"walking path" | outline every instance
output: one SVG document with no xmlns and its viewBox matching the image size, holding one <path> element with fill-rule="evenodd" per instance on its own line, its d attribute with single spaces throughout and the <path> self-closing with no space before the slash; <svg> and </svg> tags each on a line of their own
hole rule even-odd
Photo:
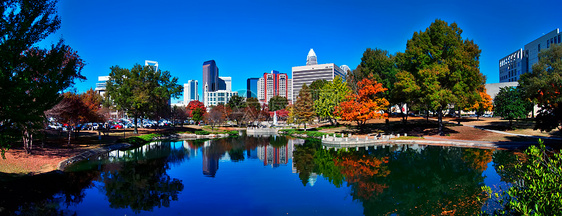
<svg viewBox="0 0 562 216">
<path fill-rule="evenodd" d="M 525 147 L 536 144 L 536 141 L 480 141 L 470 140 L 452 139 L 436 137 L 423 137 L 419 139 L 401 140 L 392 138 L 399 138 L 392 135 L 388 135 L 380 137 L 368 138 L 370 137 L 354 137 L 350 135 L 346 138 L 340 138 L 325 136 L 322 139 L 322 143 L 325 147 L 332 148 L 353 148 L 375 146 L 390 144 L 418 144 L 429 145 L 452 146 L 478 148 L 506 148 L 511 149 Z M 539 136 L 513 133 L 495 130 L 487 129 L 480 126 L 468 125 L 462 125 L 469 127 L 503 135 L 515 136 L 547 140 L 558 140 L 562 141 L 562 138 L 556 137 Z M 458 122 L 447 121 L 450 123 L 456 124 Z M 429 118 L 436 121 L 438 119 Z"/>
</svg>

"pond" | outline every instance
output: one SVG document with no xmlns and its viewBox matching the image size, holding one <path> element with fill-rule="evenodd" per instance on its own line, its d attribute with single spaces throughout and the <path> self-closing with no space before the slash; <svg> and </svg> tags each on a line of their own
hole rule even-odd
<svg viewBox="0 0 562 216">
<path fill-rule="evenodd" d="M 176 141 L 160 141 L 127 151 L 116 151 L 72 165 L 62 174 L 49 174 L 0 183 L 0 213 L 30 214 L 125 215 L 143 214 L 160 215 L 374 215 L 390 214 L 423 215 L 448 213 L 471 215 L 496 207 L 484 200 L 478 202 L 478 197 L 482 198 L 481 186 L 487 185 L 493 188 L 506 188 L 510 179 L 509 169 L 496 170 L 499 166 L 512 167 L 517 160 L 512 152 L 480 149 L 408 145 L 394 145 L 334 151 L 324 149 L 318 140 L 293 139 L 281 136 L 271 137 L 241 137 L 214 140 Z"/>
</svg>

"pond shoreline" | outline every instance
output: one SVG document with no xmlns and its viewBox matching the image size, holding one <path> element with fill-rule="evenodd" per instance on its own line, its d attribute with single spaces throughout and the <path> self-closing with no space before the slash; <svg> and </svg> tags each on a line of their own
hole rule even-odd
<svg viewBox="0 0 562 216">
<path fill-rule="evenodd" d="M 119 143 L 111 145 L 100 147 L 95 149 L 91 149 L 80 153 L 73 156 L 65 159 L 59 162 L 56 170 L 60 171 L 64 171 L 66 167 L 74 163 L 90 158 L 90 157 L 106 153 L 115 150 L 122 150 L 130 148 L 135 146 L 131 144 L 127 143 Z M 228 134 L 210 134 L 206 135 L 186 134 L 171 134 L 171 135 L 156 137 L 152 139 L 152 141 L 161 140 L 172 139 L 176 139 L 178 138 L 183 139 L 187 138 L 188 139 L 216 139 L 225 138 L 231 136 Z M 33 174 L 40 174 L 45 173 L 50 171 L 35 173 Z"/>
</svg>

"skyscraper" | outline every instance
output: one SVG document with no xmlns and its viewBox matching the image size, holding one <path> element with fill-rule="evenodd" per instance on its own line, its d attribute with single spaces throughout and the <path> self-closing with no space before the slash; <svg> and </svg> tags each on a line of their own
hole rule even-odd
<svg viewBox="0 0 562 216">
<path fill-rule="evenodd" d="M 184 104 L 186 105 L 191 101 L 199 100 L 198 89 L 198 81 L 196 80 L 189 80 L 188 83 L 184 84 Z"/>
<path fill-rule="evenodd" d="M 247 81 L 247 85 L 246 98 L 248 98 L 252 97 L 257 98 L 258 86 L 258 82 L 259 78 L 248 78 Z"/>
<path fill-rule="evenodd" d="M 203 101 L 205 105 L 207 105 L 209 100 L 208 97 L 208 92 L 213 92 L 217 90 L 218 90 L 218 82 L 219 84 L 218 76 L 218 72 L 219 70 L 214 60 L 210 60 L 203 63 L 203 70 L 202 68 L 203 76 L 203 84 L 202 82 L 203 88 Z"/>
<path fill-rule="evenodd" d="M 291 81 L 286 73 L 279 73 L 279 71 L 272 70 L 270 73 L 264 73 L 263 77 L 259 78 L 257 84 L 258 82 L 257 92 L 258 90 L 258 98 L 261 103 L 268 103 L 271 98 L 275 96 L 281 96 L 286 98 L 290 103 L 293 99 L 289 97 L 291 94 L 292 88 Z"/>
<path fill-rule="evenodd" d="M 206 107 L 213 106 L 220 104 L 227 104 L 231 97 L 238 94 L 237 92 L 232 92 L 232 77 L 219 77 L 219 70 L 214 60 L 210 60 L 203 63 L 203 102 Z"/>
<path fill-rule="evenodd" d="M 210 60 L 203 63 L 203 83 L 202 83 L 204 90 L 212 92 L 218 90 L 219 76 L 218 78 L 219 69 L 216 65 L 216 63 L 214 60 Z"/>
<path fill-rule="evenodd" d="M 305 66 L 300 66 L 292 67 L 292 101 L 295 103 L 301 88 L 303 84 L 310 85 L 314 81 L 320 79 L 331 81 L 337 76 L 341 77 L 345 80 L 347 72 L 333 63 L 323 64 L 317 64 L 317 56 L 311 48 L 307 56 L 307 61 Z"/>
</svg>

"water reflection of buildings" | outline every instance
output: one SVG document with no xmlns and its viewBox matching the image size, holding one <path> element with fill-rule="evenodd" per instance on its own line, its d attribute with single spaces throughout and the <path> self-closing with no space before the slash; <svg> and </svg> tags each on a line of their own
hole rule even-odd
<svg viewBox="0 0 562 216">
<path fill-rule="evenodd" d="M 207 176 L 208 177 L 215 177 L 217 171 L 219 167 L 219 161 L 220 155 L 218 156 L 214 154 L 213 153 L 210 148 L 211 142 L 210 140 L 206 141 L 205 140 L 204 146 L 202 150 L 203 151 L 202 158 L 202 165 L 203 175 Z"/>
<path fill-rule="evenodd" d="M 282 146 L 276 147 L 271 146 L 273 145 L 263 146 L 258 146 L 256 149 L 257 156 L 262 162 L 263 160 L 264 165 L 270 165 L 273 167 L 277 167 L 282 164 L 287 164 L 289 160 L 293 158 L 293 144 L 289 141 L 288 143 Z"/>
<path fill-rule="evenodd" d="M 291 139 L 290 138 L 289 143 L 292 147 L 294 150 L 294 145 L 303 145 L 305 141 L 304 139 Z M 295 163 L 292 156 L 291 155 L 292 163 L 292 173 L 297 173 L 297 169 L 295 165 Z"/>
</svg>

